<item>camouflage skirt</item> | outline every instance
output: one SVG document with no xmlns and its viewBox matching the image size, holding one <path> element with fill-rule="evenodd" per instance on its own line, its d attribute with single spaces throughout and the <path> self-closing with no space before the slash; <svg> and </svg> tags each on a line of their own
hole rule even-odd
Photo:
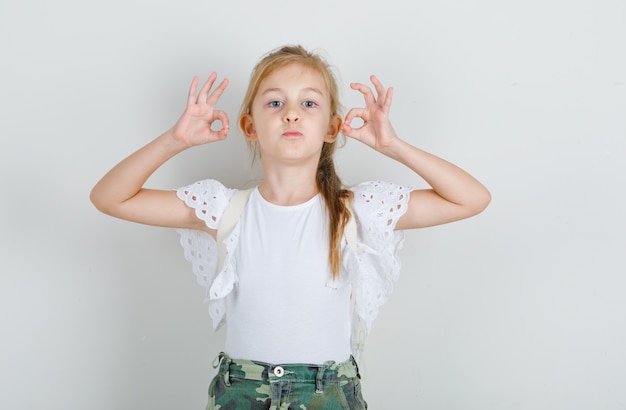
<svg viewBox="0 0 626 410">
<path fill-rule="evenodd" d="M 275 365 L 254 361 L 232 359 L 222 352 L 219 357 L 219 369 L 209 388 L 209 403 L 205 409 L 240 410 L 259 410 L 298 409 L 307 410 L 336 409 L 357 410 L 366 409 L 368 404 L 362 399 L 360 377 L 357 365 L 353 358 L 345 362 L 337 363 L 330 361 L 320 365 L 298 364 Z"/>
</svg>

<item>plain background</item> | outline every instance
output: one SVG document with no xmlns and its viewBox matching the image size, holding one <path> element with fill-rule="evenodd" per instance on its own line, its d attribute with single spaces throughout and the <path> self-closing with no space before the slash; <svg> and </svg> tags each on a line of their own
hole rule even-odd
<svg viewBox="0 0 626 410">
<path fill-rule="evenodd" d="M 345 106 L 362 106 L 362 98 L 348 87 L 350 81 L 367 82 L 371 73 L 396 90 L 391 117 L 397 132 L 405 139 L 470 171 L 490 189 L 494 200 L 484 213 L 463 222 L 406 233 L 402 273 L 393 295 L 375 323 L 364 361 L 365 393 L 371 409 L 486 410 L 617 410 L 626 408 L 626 206 L 626 4 L 623 0 L 431 1 L 155 1 L 0 0 L 1 256 L 0 311 L 0 409 L 204 409 L 213 358 L 221 349 L 224 333 L 213 334 L 202 294 L 172 230 L 135 225 L 99 214 L 87 199 L 92 186 L 114 164 L 170 127 L 182 112 L 192 76 L 206 78 L 213 69 L 232 82 L 220 104 L 234 122 L 252 66 L 265 52 L 288 42 L 322 50 L 339 73 Z M 255 177 L 240 132 L 235 128 L 227 141 L 180 154 L 155 174 L 148 185 L 168 189 L 211 176 L 236 187 Z M 336 156 L 346 184 L 379 178 L 423 188 L 423 181 L 401 166 L 352 140 Z M 288 332 L 272 328 L 267 337 L 288 337 Z"/>
</svg>

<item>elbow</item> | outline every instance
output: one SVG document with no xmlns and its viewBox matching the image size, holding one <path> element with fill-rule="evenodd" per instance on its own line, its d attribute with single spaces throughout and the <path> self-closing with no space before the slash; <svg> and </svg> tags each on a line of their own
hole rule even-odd
<svg viewBox="0 0 626 410">
<path fill-rule="evenodd" d="M 90 192 L 89 199 L 92 204 L 93 204 L 96 209 L 106 214 L 105 209 L 105 208 L 101 202 L 99 196 L 93 190 Z"/>
<path fill-rule="evenodd" d="M 110 205 L 98 191 L 94 188 L 90 193 L 89 198 L 91 202 L 95 207 L 98 210 L 103 213 L 108 215 L 112 215 L 112 210 Z"/>
<path fill-rule="evenodd" d="M 471 209 L 473 215 L 479 214 L 485 210 L 490 203 L 492 198 L 490 192 L 485 188 L 483 188 L 480 193 L 477 194 L 472 202 Z"/>
<path fill-rule="evenodd" d="M 459 204 L 463 209 L 461 219 L 472 217 L 484 211 L 491 202 L 491 194 L 486 188 L 482 187 L 480 188 L 482 189 L 473 191 L 471 195 L 465 198 L 465 201 Z"/>
</svg>

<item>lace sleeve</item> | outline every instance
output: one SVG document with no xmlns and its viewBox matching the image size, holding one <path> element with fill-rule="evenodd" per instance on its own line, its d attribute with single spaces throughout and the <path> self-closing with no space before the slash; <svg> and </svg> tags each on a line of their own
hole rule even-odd
<svg viewBox="0 0 626 410">
<path fill-rule="evenodd" d="M 358 252 L 351 258 L 353 262 L 350 269 L 357 271 L 350 274 L 355 279 L 355 313 L 359 316 L 353 319 L 364 322 L 367 333 L 371 329 L 371 325 L 378 313 L 379 309 L 388 299 L 392 292 L 394 283 L 398 278 L 401 266 L 398 254 L 403 244 L 404 237 L 403 232 L 394 230 L 399 218 L 406 212 L 410 196 L 411 188 L 385 182 L 376 181 L 363 183 L 353 189 L 354 193 L 353 209 L 358 227 Z"/>
<path fill-rule="evenodd" d="M 206 232 L 192 229 L 176 229 L 180 236 L 180 243 L 184 252 L 185 259 L 191 263 L 193 272 L 196 277 L 198 284 L 205 288 L 205 301 L 209 306 L 209 313 L 213 321 L 213 326 L 215 330 L 224 323 L 225 308 L 223 299 L 213 300 L 209 299 L 209 291 L 217 275 L 217 245 L 215 239 Z M 194 209 L 197 217 L 205 222 L 206 226 L 212 229 L 218 229 L 220 219 L 230 199 L 236 190 L 226 188 L 220 182 L 213 180 L 204 180 L 178 189 L 177 196 L 188 206 Z"/>
<path fill-rule="evenodd" d="M 178 189 L 177 194 L 178 198 L 184 201 L 186 205 L 194 209 L 197 217 L 205 222 L 208 227 L 212 229 L 217 229 L 219 224 L 219 219 L 230 199 L 236 190 L 229 189 L 216 180 L 206 179 Z"/>
</svg>

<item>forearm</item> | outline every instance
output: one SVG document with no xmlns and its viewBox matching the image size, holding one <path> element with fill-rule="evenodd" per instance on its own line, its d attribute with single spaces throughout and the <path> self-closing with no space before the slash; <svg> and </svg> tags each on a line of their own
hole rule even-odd
<svg viewBox="0 0 626 410">
<path fill-rule="evenodd" d="M 94 187 L 91 192 L 90 199 L 99 210 L 109 214 L 113 213 L 116 206 L 120 205 L 140 192 L 147 179 L 165 162 L 185 149 L 184 145 L 172 138 L 171 129 L 123 160 L 111 169 Z"/>
<path fill-rule="evenodd" d="M 490 202 L 490 192 L 477 180 L 468 173 L 452 163 L 420 149 L 396 137 L 388 146 L 379 149 L 380 152 L 400 162 L 412 170 L 428 183 L 436 194 L 451 203 L 480 211 Z"/>
</svg>

